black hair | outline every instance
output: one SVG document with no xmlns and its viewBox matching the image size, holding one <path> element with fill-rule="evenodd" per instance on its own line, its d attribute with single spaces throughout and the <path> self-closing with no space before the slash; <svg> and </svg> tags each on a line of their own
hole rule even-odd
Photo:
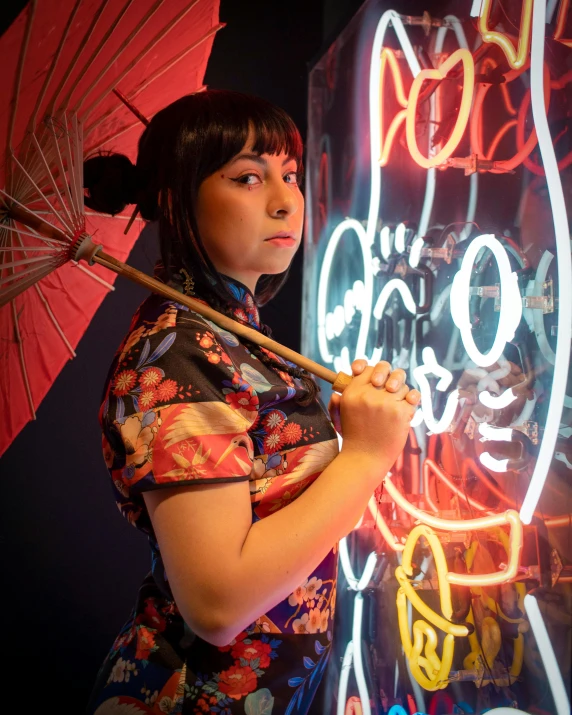
<svg viewBox="0 0 572 715">
<path fill-rule="evenodd" d="M 136 204 L 143 219 L 158 222 L 161 257 L 165 282 L 184 269 L 193 275 L 197 291 L 216 309 L 233 317 L 232 309 L 238 307 L 237 301 L 209 258 L 200 237 L 195 215 L 196 203 L 200 184 L 223 166 L 243 149 L 252 130 L 255 139 L 253 149 L 255 153 L 277 154 L 283 152 L 296 160 L 300 179 L 303 169 L 303 144 L 297 127 L 285 111 L 261 98 L 227 90 L 208 90 L 183 97 L 157 112 L 139 139 L 136 167 L 122 154 L 101 154 L 87 159 L 84 164 L 85 205 L 97 211 L 113 215 L 123 210 L 127 204 Z M 319 389 L 310 374 L 303 370 L 272 359 L 255 344 L 243 341 L 260 360 L 275 371 L 283 371 L 303 381 L 307 392 L 299 401 L 301 405 L 309 404 L 315 397 Z M 260 276 L 254 300 L 261 307 L 276 294 L 287 278 L 289 269 L 280 274 Z M 260 331 L 270 336 L 270 329 L 263 325 Z"/>
</svg>

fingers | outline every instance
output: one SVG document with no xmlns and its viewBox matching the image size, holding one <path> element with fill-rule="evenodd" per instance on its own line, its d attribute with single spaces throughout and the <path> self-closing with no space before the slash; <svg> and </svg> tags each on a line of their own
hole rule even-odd
<svg viewBox="0 0 572 715">
<path fill-rule="evenodd" d="M 329 408 L 330 418 L 332 421 L 336 430 L 339 434 L 342 434 L 341 419 L 340 411 L 341 397 L 340 393 L 332 393 L 329 404 Z"/>
<path fill-rule="evenodd" d="M 405 371 L 399 368 L 394 370 L 390 373 L 388 378 L 385 384 L 385 390 L 392 392 L 396 392 L 404 386 L 406 378 L 407 377 Z"/>
<path fill-rule="evenodd" d="M 421 400 L 421 395 L 419 391 L 415 389 L 411 389 L 407 394 L 404 399 L 410 404 L 414 406 L 418 406 Z"/>
<path fill-rule="evenodd" d="M 352 362 L 351 367 L 353 376 L 361 375 L 362 373 L 368 365 L 366 360 L 362 359 L 357 359 Z"/>
</svg>

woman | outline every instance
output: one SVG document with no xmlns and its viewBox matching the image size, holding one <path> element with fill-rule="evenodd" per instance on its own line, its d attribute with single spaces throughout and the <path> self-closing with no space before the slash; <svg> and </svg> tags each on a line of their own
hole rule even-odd
<svg viewBox="0 0 572 715">
<path fill-rule="evenodd" d="M 335 607 L 338 540 L 351 531 L 364 511 L 371 494 L 403 448 L 419 394 L 404 384 L 405 374 L 383 362 L 373 368 L 358 360 L 352 365 L 355 378 L 342 397 L 335 395 L 329 407 L 345 440 L 340 453 L 334 425 L 316 398 L 316 385 L 307 373 L 223 330 L 179 304 L 152 293 L 140 306 L 110 369 L 100 413 L 104 453 L 121 513 L 149 537 L 153 570 L 144 581 L 133 612 L 102 666 L 88 711 L 99 713 L 307 713 L 321 678 L 330 652 Z M 158 222 L 162 259 L 157 275 L 170 285 L 261 331 L 258 308 L 280 289 L 301 240 L 304 204 L 300 188 L 302 142 L 293 121 L 281 110 L 256 97 L 222 91 L 208 91 L 180 99 L 157 114 L 141 137 L 136 168 L 121 156 L 96 157 L 85 164 L 86 203 L 99 211 L 118 212 L 128 203 L 137 203 L 144 219 Z"/>
</svg>

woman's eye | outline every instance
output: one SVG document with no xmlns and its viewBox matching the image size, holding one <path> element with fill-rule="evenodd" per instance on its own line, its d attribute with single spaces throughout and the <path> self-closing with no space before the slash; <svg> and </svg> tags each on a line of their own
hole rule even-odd
<svg viewBox="0 0 572 715">
<path fill-rule="evenodd" d="M 241 176 L 236 179 L 232 179 L 236 182 L 247 185 L 253 185 L 261 180 L 260 179 L 257 174 L 252 173 L 248 173 Z"/>
<path fill-rule="evenodd" d="M 291 171 L 286 174 L 284 178 L 287 179 L 291 179 L 285 183 L 296 184 L 298 183 L 298 172 L 296 171 Z"/>
</svg>

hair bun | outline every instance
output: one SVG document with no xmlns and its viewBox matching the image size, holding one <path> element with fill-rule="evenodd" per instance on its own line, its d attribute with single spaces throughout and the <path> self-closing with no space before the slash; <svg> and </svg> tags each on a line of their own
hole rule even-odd
<svg viewBox="0 0 572 715">
<path fill-rule="evenodd" d="M 138 173 L 136 166 L 132 164 L 128 157 L 122 154 L 97 155 L 84 161 L 83 169 L 84 173 L 83 184 L 86 191 L 84 202 L 87 207 L 99 212 L 114 215 L 122 211 L 126 205 L 137 203 L 137 196 L 139 189 Z"/>
</svg>

